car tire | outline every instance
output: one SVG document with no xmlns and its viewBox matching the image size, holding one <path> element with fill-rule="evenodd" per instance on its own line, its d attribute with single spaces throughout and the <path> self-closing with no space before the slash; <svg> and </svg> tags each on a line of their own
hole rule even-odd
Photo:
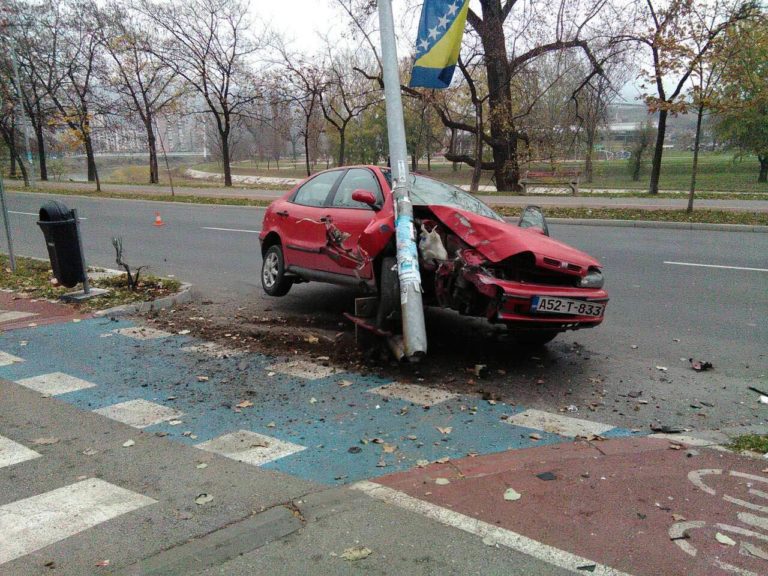
<svg viewBox="0 0 768 576">
<path fill-rule="evenodd" d="M 277 297 L 286 295 L 293 284 L 293 279 L 286 276 L 282 248 L 278 243 L 269 247 L 263 257 L 261 275 L 262 286 L 264 290 L 268 295 Z"/>
<path fill-rule="evenodd" d="M 541 347 L 552 341 L 559 333 L 554 331 L 532 331 L 528 332 L 520 332 L 515 335 L 515 341 L 520 345 L 526 347 Z"/>
<path fill-rule="evenodd" d="M 386 330 L 395 333 L 399 332 L 400 306 L 400 291 L 398 274 L 397 269 L 397 262 L 395 257 L 386 257 L 382 259 L 379 277 L 379 301 L 377 313 L 377 320 L 376 324 L 379 329 Z"/>
</svg>

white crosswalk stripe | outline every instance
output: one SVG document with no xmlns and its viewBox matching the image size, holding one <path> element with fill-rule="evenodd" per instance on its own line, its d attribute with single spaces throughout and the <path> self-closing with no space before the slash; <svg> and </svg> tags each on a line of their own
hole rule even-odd
<svg viewBox="0 0 768 576">
<path fill-rule="evenodd" d="M 613 429 L 614 426 L 586 420 L 574 418 L 533 409 L 529 409 L 509 417 L 506 422 L 510 424 L 557 434 L 568 437 L 599 435 Z"/>
<path fill-rule="evenodd" d="M 0 565 L 50 545 L 114 518 L 154 503 L 153 499 L 95 478 L 90 479 L 21 500 L 0 506 Z"/>
<path fill-rule="evenodd" d="M 176 419 L 182 416 L 182 412 L 151 402 L 142 399 L 138 399 L 120 403 L 95 410 L 94 412 L 120 422 L 127 424 L 136 428 L 145 428 L 159 423 Z"/>
<path fill-rule="evenodd" d="M 235 460 L 258 466 L 287 456 L 305 449 L 306 447 L 246 430 L 240 430 L 233 433 L 224 435 L 196 445 L 197 448 L 222 455 Z"/>
<path fill-rule="evenodd" d="M 16 381 L 16 383 L 23 386 L 42 393 L 52 395 L 57 395 L 89 388 L 95 387 L 96 384 L 89 382 L 61 372 L 55 372 L 53 373 L 45 374 Z"/>
<path fill-rule="evenodd" d="M 0 468 L 10 466 L 22 462 L 36 458 L 42 455 L 22 445 L 0 435 Z"/>
<path fill-rule="evenodd" d="M 17 363 L 24 362 L 23 359 L 5 352 L 0 351 L 0 366 L 8 366 L 12 364 Z"/>
</svg>

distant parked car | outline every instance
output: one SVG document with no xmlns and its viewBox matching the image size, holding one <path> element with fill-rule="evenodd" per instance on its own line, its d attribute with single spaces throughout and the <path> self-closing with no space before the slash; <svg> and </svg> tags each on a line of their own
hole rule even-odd
<svg viewBox="0 0 768 576">
<path fill-rule="evenodd" d="M 480 200 L 455 187 L 420 175 L 411 175 L 411 197 L 414 207 L 414 222 L 419 244 L 419 261 L 425 305 L 442 307 L 507 325 L 522 342 L 544 345 L 562 331 L 593 327 L 602 322 L 608 299 L 600 263 L 589 255 L 549 237 L 545 219 L 536 207 L 527 210 L 519 225 L 510 224 Z M 315 281 L 349 285 L 379 296 L 378 328 L 396 330 L 400 306 L 394 231 L 394 206 L 389 169 L 375 166 L 356 166 L 333 169 L 313 175 L 267 207 L 260 236 L 263 261 L 261 278 L 264 291 L 271 296 L 284 296 L 295 283 Z"/>
</svg>

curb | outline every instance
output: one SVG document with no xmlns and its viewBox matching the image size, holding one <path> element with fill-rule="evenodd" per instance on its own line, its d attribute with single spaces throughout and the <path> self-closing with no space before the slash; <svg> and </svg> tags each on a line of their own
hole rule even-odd
<svg viewBox="0 0 768 576">
<path fill-rule="evenodd" d="M 191 292 L 192 285 L 188 283 L 182 283 L 180 290 L 178 293 L 151 301 L 128 304 L 113 307 L 108 309 L 97 311 L 92 314 L 96 317 L 104 317 L 106 316 L 115 317 L 134 314 L 141 314 L 157 310 L 169 308 L 175 305 L 189 302 L 192 299 Z"/>
</svg>

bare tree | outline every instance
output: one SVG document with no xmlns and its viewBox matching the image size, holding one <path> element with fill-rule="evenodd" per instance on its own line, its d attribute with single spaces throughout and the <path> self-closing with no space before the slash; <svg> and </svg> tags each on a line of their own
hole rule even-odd
<svg viewBox="0 0 768 576">
<path fill-rule="evenodd" d="M 20 83 L 18 90 L 21 95 L 23 107 L 30 121 L 36 138 L 40 179 L 44 181 L 48 180 L 46 145 L 46 133 L 52 111 L 46 86 L 50 84 L 50 75 L 56 68 L 47 64 L 41 67 L 46 71 L 43 81 L 38 71 L 41 62 L 49 61 L 51 56 L 51 48 L 46 38 L 42 24 L 50 18 L 52 5 L 44 4 L 35 5 L 24 2 L 8 3 L 9 8 L 14 14 L 14 25 L 8 28 L 7 39 L 14 44 L 12 48 L 16 54 L 18 76 Z M 17 75 L 13 74 L 10 78 L 15 84 Z"/>
<path fill-rule="evenodd" d="M 689 79 L 700 62 L 712 48 L 717 38 L 737 22 L 750 18 L 755 12 L 754 0 L 716 0 L 706 3 L 696 3 L 691 0 L 638 0 L 643 15 L 638 24 L 639 32 L 622 37 L 649 49 L 652 59 L 651 68 L 645 71 L 642 76 L 654 89 L 646 94 L 646 101 L 651 112 L 658 112 L 658 126 L 648 193 L 658 194 L 667 121 L 668 116 L 685 110 L 687 104 L 680 98 Z"/>
<path fill-rule="evenodd" d="M 305 165 L 307 176 L 311 175 L 312 145 L 316 143 L 319 131 L 323 126 L 318 117 L 323 113 L 321 102 L 323 93 L 326 88 L 326 80 L 321 60 L 319 64 L 310 57 L 290 51 L 282 42 L 277 42 L 277 49 L 281 57 L 281 63 L 284 73 L 273 79 L 273 90 L 280 94 L 285 102 L 289 102 L 299 117 L 298 133 L 304 143 Z"/>
<path fill-rule="evenodd" d="M 120 107 L 131 115 L 138 115 L 146 132 L 150 172 L 149 183 L 159 183 L 156 134 L 156 117 L 177 101 L 183 90 L 177 74 L 168 64 L 153 52 L 152 47 L 158 43 L 158 37 L 152 33 L 152 28 L 147 21 L 130 12 L 125 4 L 113 3 L 99 11 L 98 15 L 103 44 L 112 64 L 107 71 L 108 87 L 118 95 Z"/>
<path fill-rule="evenodd" d="M 99 67 L 103 65 L 101 39 L 98 29 L 99 24 L 95 17 L 97 6 L 92 0 L 73 0 L 69 2 L 53 3 L 43 26 L 48 48 L 45 59 L 39 59 L 35 74 L 47 91 L 58 113 L 58 122 L 68 127 L 76 140 L 84 149 L 86 154 L 88 181 L 95 181 L 98 191 L 100 187 L 92 136 L 93 116 L 98 106 L 96 83 Z"/>
<path fill-rule="evenodd" d="M 333 49 L 330 40 L 326 40 L 326 57 L 324 89 L 319 93 L 319 101 L 324 118 L 333 129 L 338 133 L 339 143 L 337 166 L 343 166 L 346 161 L 346 143 L 347 129 L 351 121 L 358 117 L 380 101 L 381 94 L 377 86 L 354 71 L 354 69 L 360 67 L 359 56 L 351 52 L 338 52 Z"/>
<path fill-rule="evenodd" d="M 225 186 L 232 186 L 231 161 L 231 137 L 237 117 L 246 112 L 253 102 L 262 96 L 252 68 L 252 59 L 269 41 L 265 34 L 251 34 L 252 26 L 248 19 L 248 5 L 241 0 L 177 0 L 166 4 L 142 0 L 141 10 L 165 32 L 164 41 L 151 49 L 153 53 L 193 88 L 204 103 L 205 109 L 214 119 L 221 150 Z"/>
</svg>

